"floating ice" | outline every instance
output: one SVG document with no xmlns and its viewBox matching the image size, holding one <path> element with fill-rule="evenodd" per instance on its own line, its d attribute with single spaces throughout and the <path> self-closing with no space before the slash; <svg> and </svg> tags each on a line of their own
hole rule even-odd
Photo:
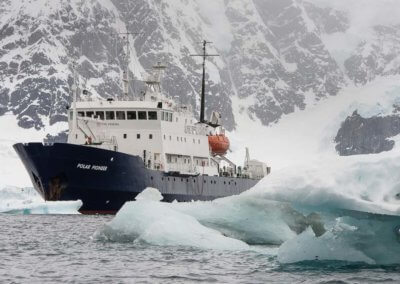
<svg viewBox="0 0 400 284">
<path fill-rule="evenodd" d="M 139 196 L 138 201 L 127 203 L 112 221 L 95 234 L 96 238 L 114 241 L 141 241 L 158 245 L 178 245 L 225 249 L 247 249 L 247 245 L 262 244 L 281 244 L 278 254 L 279 261 L 285 263 L 309 260 L 328 260 L 359 261 L 372 264 L 385 264 L 400 263 L 400 199 L 400 157 L 370 156 L 362 158 L 347 158 L 321 161 L 318 165 L 306 165 L 275 172 L 263 180 L 252 189 L 240 195 L 223 198 L 208 202 L 170 203 L 159 202 L 160 196 L 156 189 L 148 189 Z"/>
<path fill-rule="evenodd" d="M 290 263 L 308 260 L 338 260 L 345 261 L 364 262 L 370 264 L 391 264 L 400 263 L 400 217 L 394 216 L 376 214 L 357 212 L 346 212 L 347 216 L 336 218 L 334 222 L 325 234 L 317 238 L 313 231 L 309 229 L 294 238 L 287 241 L 279 248 L 278 255 L 278 260 L 283 263 Z"/>
<path fill-rule="evenodd" d="M 121 209 L 113 220 L 95 233 L 94 238 L 98 240 L 106 240 L 123 242 L 136 241 L 155 245 L 180 246 L 187 246 L 208 249 L 222 249 L 239 250 L 248 249 L 248 245 L 241 241 L 231 238 L 223 236 L 220 232 L 206 227 L 202 225 L 193 217 L 175 210 L 167 203 L 163 203 L 154 200 L 155 192 L 153 188 L 147 188 L 139 197 L 137 201 L 133 202 L 127 202 Z"/>
<path fill-rule="evenodd" d="M 169 205 L 173 209 L 196 218 L 201 224 L 219 231 L 225 235 L 245 242 L 249 244 L 280 244 L 290 238 L 296 236 L 297 227 L 301 227 L 305 228 L 307 222 L 306 217 L 292 209 L 288 203 L 265 199 L 261 199 L 251 196 L 243 196 L 233 196 L 208 202 L 176 203 Z"/>
<path fill-rule="evenodd" d="M 33 188 L 25 188 L 11 187 L 2 187 L 0 190 L 0 213 L 17 214 L 79 214 L 78 210 L 82 206 L 82 202 L 80 200 L 76 201 L 49 201 L 45 202 L 36 192 Z"/>
<path fill-rule="evenodd" d="M 135 200 L 144 200 L 161 201 L 163 198 L 162 194 L 155 188 L 149 187 L 147 188 L 136 196 Z"/>
</svg>

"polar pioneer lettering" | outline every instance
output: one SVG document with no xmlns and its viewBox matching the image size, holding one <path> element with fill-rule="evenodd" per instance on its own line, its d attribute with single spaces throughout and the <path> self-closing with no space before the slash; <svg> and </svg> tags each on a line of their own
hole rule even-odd
<svg viewBox="0 0 400 284">
<path fill-rule="evenodd" d="M 77 168 L 82 169 L 92 170 L 101 171 L 107 171 L 107 166 L 94 165 L 78 163 L 77 166 Z"/>
</svg>

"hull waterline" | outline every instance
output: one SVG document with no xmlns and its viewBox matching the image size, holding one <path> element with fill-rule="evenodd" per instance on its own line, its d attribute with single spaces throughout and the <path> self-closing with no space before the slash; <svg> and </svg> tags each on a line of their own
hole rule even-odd
<svg viewBox="0 0 400 284">
<path fill-rule="evenodd" d="M 92 147 L 63 143 L 45 144 L 39 143 L 16 143 L 14 147 L 30 176 L 33 186 L 46 201 L 82 200 L 83 204 L 80 209 L 81 213 L 115 214 L 126 201 L 134 200 L 136 196 L 147 187 L 157 188 L 163 196 L 163 201 L 170 202 L 174 201 L 211 200 L 220 197 L 238 194 L 254 186 L 259 181 L 251 179 L 213 176 L 185 176 L 177 174 L 171 174 L 146 168 L 141 157 Z"/>
</svg>

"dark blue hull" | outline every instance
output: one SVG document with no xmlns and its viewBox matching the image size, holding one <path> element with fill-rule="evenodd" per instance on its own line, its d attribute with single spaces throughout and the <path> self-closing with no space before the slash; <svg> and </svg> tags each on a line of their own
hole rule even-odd
<svg viewBox="0 0 400 284">
<path fill-rule="evenodd" d="M 84 206 L 79 210 L 83 213 L 114 213 L 119 210 L 126 201 L 134 200 L 135 196 L 147 187 L 153 187 L 158 189 L 164 197 L 163 201 L 170 202 L 174 201 L 211 200 L 220 197 L 238 194 L 254 186 L 259 180 L 240 178 L 201 176 L 185 176 L 148 169 L 144 167 L 143 161 L 140 157 L 117 152 L 90 147 L 63 143 L 57 143 L 49 145 L 38 143 L 30 143 L 26 144 L 18 143 L 13 146 L 27 170 L 34 186 L 44 199 L 53 201 L 64 200 L 82 200 Z"/>
</svg>

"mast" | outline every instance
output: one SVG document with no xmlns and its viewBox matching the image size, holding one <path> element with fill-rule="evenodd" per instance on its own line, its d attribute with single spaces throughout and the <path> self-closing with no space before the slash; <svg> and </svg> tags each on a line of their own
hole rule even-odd
<svg viewBox="0 0 400 284">
<path fill-rule="evenodd" d="M 207 43 L 213 43 L 205 40 L 203 40 L 203 52 L 202 54 L 194 55 L 190 55 L 193 56 L 201 56 L 203 59 L 202 68 L 203 66 L 202 75 L 202 82 L 201 95 L 200 114 L 200 123 L 206 123 L 206 120 L 204 119 L 205 107 L 205 65 L 206 59 L 207 57 L 216 56 L 220 56 L 216 54 L 207 54 L 206 51 L 206 47 Z"/>
<path fill-rule="evenodd" d="M 249 148 L 247 147 L 245 148 L 246 152 L 244 166 L 247 170 L 248 169 L 250 160 Z"/>
<path fill-rule="evenodd" d="M 77 84 L 77 76 L 75 62 L 73 65 L 73 84 L 71 90 L 72 88 L 73 94 L 73 114 L 72 129 L 72 133 L 75 133 L 77 128 L 77 112 L 76 105 L 78 89 Z"/>
<path fill-rule="evenodd" d="M 123 91 L 124 97 L 128 97 L 129 93 L 129 80 L 130 82 L 129 73 L 130 51 L 129 38 L 130 35 L 136 35 L 140 34 L 135 32 L 131 32 L 125 31 L 127 32 L 120 33 L 118 34 L 123 35 L 123 39 L 125 40 L 125 69 L 123 72 L 122 80 L 123 84 Z"/>
</svg>

